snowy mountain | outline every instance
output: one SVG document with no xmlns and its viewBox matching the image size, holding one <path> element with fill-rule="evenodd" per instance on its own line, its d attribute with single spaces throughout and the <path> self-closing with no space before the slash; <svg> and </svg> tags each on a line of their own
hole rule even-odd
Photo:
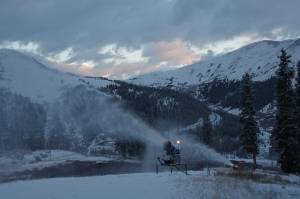
<svg viewBox="0 0 300 199">
<path fill-rule="evenodd" d="M 277 55 L 278 56 L 282 48 L 286 49 L 288 53 L 292 55 L 292 64 L 294 65 L 300 58 L 300 39 L 294 39 L 296 40 L 274 41 L 266 40 L 250 44 L 236 50 L 214 58 L 196 63 L 179 69 L 163 72 L 156 72 L 140 76 L 129 80 L 129 82 L 137 84 L 155 86 L 173 86 L 181 88 L 187 86 L 194 85 L 198 85 L 202 83 L 207 83 L 216 80 L 240 80 L 242 76 L 245 72 L 253 73 L 255 81 L 262 81 L 270 78 L 275 74 L 276 64 L 278 60 Z"/>
<path fill-rule="evenodd" d="M 173 91 L 171 93 L 164 90 L 155 89 L 130 85 L 120 81 L 114 81 L 99 77 L 85 77 L 59 71 L 48 65 L 36 58 L 20 52 L 12 50 L 2 49 L 0 52 L 0 88 L 6 88 L 13 93 L 21 95 L 39 103 L 52 103 L 64 99 L 64 107 L 66 99 L 70 99 L 73 103 L 77 103 L 81 102 L 90 103 L 94 96 L 89 96 L 90 101 L 82 96 L 93 95 L 96 93 L 87 91 L 84 89 L 91 87 L 100 94 L 104 93 L 110 96 L 116 97 L 120 102 L 129 104 L 126 106 L 131 107 L 135 113 L 140 116 L 146 118 L 152 110 L 156 109 L 161 110 L 162 113 L 155 117 L 166 120 L 167 116 L 167 112 L 173 111 L 172 107 L 177 104 L 177 111 L 182 109 L 182 115 L 190 116 L 184 118 L 189 124 L 197 121 L 201 115 L 205 115 L 209 112 L 206 107 L 202 105 L 190 96 L 184 96 Z M 136 107 L 136 105 L 142 105 L 141 101 L 145 102 L 150 99 L 146 106 Z M 198 106 L 201 111 L 194 115 L 188 111 L 198 110 Z M 189 102 L 190 107 L 185 106 L 185 101 Z M 107 109 L 103 106 L 102 112 Z M 169 115 L 173 117 L 174 113 Z M 155 119 L 152 116 L 151 121 Z M 83 114 L 82 110 L 80 113 Z"/>
<path fill-rule="evenodd" d="M 0 87 L 4 87 L 16 93 L 30 98 L 36 101 L 41 102 L 47 102 L 52 101 L 60 95 L 63 90 L 79 85 L 83 84 L 87 84 L 91 86 L 98 87 L 102 87 L 107 85 L 111 83 L 110 81 L 102 78 L 94 78 L 77 76 L 72 74 L 61 72 L 47 66 L 35 58 L 24 54 L 17 51 L 4 49 L 0 49 Z"/>
<path fill-rule="evenodd" d="M 292 64 L 290 65 L 295 66 L 300 57 L 300 39 L 293 39 L 295 40 L 275 41 L 266 40 L 253 43 L 231 52 L 178 69 L 164 72 L 157 72 L 144 75 L 128 80 L 132 83 L 162 88 L 163 87 L 171 88 L 180 92 L 190 94 L 200 101 L 206 103 L 211 109 L 225 112 L 234 115 L 238 115 L 239 111 L 240 93 L 240 81 L 244 73 L 248 72 L 253 74 L 255 98 L 254 104 L 258 114 L 258 121 L 259 127 L 262 133 L 261 139 L 263 143 L 261 153 L 267 154 L 269 146 L 268 139 L 273 128 L 275 119 L 275 112 L 273 109 L 266 113 L 265 108 L 273 105 L 276 93 L 276 78 L 274 77 L 278 64 L 278 59 L 281 49 L 285 49 L 291 56 Z"/>
<path fill-rule="evenodd" d="M 5 133 L 2 138 L 6 140 L 1 146 L 5 150 L 9 150 L 21 148 L 44 149 L 46 142 L 47 148 L 77 151 L 85 153 L 91 149 L 94 153 L 103 152 L 111 154 L 120 154 L 125 157 L 132 156 L 139 156 L 139 153 L 122 154 L 123 144 L 127 148 L 139 146 L 142 154 L 144 146 L 139 143 L 141 139 L 147 142 L 161 139 L 160 132 L 169 132 L 174 135 L 179 129 L 186 129 L 181 131 L 197 138 L 199 129 L 204 118 L 217 117 L 220 122 L 214 124 L 214 132 L 226 140 L 215 144 L 219 149 L 226 143 L 235 143 L 237 128 L 226 130 L 228 126 L 236 126 L 237 119 L 225 114 L 211 111 L 209 107 L 192 96 L 166 88 L 156 88 L 131 84 L 120 81 L 114 81 L 99 77 L 85 77 L 62 72 L 54 69 L 36 58 L 13 50 L 0 50 L 0 112 L 1 116 L 0 121 L 0 134 Z M 236 149 L 232 147 L 226 149 L 230 151 Z M 103 140 L 99 135 L 105 135 Z M 12 125 L 17 121 L 19 125 Z M 120 148 L 111 148 L 116 145 Z M 112 149 L 108 153 L 107 148 Z M 184 128 L 188 126 L 194 128 Z M 130 147 L 128 144 L 130 139 Z"/>
</svg>

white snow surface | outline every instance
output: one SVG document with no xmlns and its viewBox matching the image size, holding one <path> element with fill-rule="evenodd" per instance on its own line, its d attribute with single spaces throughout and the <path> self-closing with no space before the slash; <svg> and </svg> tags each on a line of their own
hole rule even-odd
<svg viewBox="0 0 300 199">
<path fill-rule="evenodd" d="M 178 198 L 183 199 L 202 199 L 216 198 L 220 199 L 225 198 L 238 199 L 242 198 L 244 199 L 253 198 L 257 199 L 264 198 L 300 198 L 300 187 L 296 184 L 282 185 L 284 184 L 264 184 L 251 181 L 242 180 L 226 177 L 210 175 L 208 177 L 207 172 L 192 172 L 187 176 L 182 173 L 175 173 L 171 174 L 166 172 L 157 174 L 153 173 L 126 174 L 118 175 L 111 175 L 91 177 L 61 178 L 26 181 L 21 181 L 3 184 L 0 184 L 0 192 L 1 198 L 10 199 L 97 199 L 101 198 L 108 199 L 117 199 L 121 198 L 136 199 L 174 199 Z"/>
<path fill-rule="evenodd" d="M 84 77 L 62 72 L 54 69 L 53 68 L 42 63 L 42 61 L 30 56 L 14 50 L 0 49 L 0 86 L 5 87 L 16 93 L 29 97 L 34 100 L 40 102 L 47 102 L 52 101 L 59 96 L 64 89 L 76 86 L 82 84 L 89 85 L 97 88 L 105 86 L 112 83 L 111 81 L 99 78 Z"/>
<path fill-rule="evenodd" d="M 219 125 L 222 119 L 220 115 L 214 112 L 213 112 L 209 115 L 209 119 L 212 125 L 215 126 Z"/>
<path fill-rule="evenodd" d="M 274 41 L 265 40 L 253 43 L 241 48 L 223 55 L 212 58 L 208 60 L 201 61 L 188 66 L 183 67 L 179 69 L 162 72 L 156 72 L 138 76 L 129 80 L 129 82 L 143 85 L 158 86 L 172 86 L 181 88 L 187 86 L 210 82 L 217 79 L 240 80 L 245 72 L 249 72 L 254 74 L 254 81 L 262 81 L 274 76 L 277 67 L 278 57 L 282 48 L 286 49 L 288 53 L 292 55 L 292 66 L 300 59 L 300 39 L 294 39 L 296 40 Z"/>
</svg>

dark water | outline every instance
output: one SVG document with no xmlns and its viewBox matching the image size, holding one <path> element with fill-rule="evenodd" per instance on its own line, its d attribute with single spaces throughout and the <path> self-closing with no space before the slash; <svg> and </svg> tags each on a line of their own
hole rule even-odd
<svg viewBox="0 0 300 199">
<path fill-rule="evenodd" d="M 6 176 L 1 176 L 0 183 L 8 182 L 18 180 L 42 179 L 43 178 L 67 177 L 91 176 L 99 175 L 116 174 L 130 173 L 135 172 L 139 172 L 143 171 L 142 163 L 120 162 L 116 161 L 108 162 L 101 162 L 101 163 L 94 161 L 66 161 L 66 162 L 53 166 L 43 168 L 21 171 L 23 172 L 17 172 L 10 174 Z"/>
<path fill-rule="evenodd" d="M 56 165 L 43 168 L 27 170 L 19 172 L 11 173 L 0 177 L 0 183 L 10 182 L 12 181 L 21 180 L 42 179 L 46 178 L 65 177 L 95 176 L 99 175 L 118 174 L 132 173 L 145 172 L 156 172 L 156 168 L 155 164 L 145 167 L 144 163 L 138 162 L 114 161 L 107 162 L 85 161 L 67 161 Z M 201 170 L 207 167 L 216 167 L 223 166 L 219 164 L 211 162 L 201 162 L 193 164 L 188 162 L 187 166 L 187 170 Z M 163 167 L 159 166 L 159 172 L 171 170 L 169 167 Z M 176 168 L 174 171 L 176 172 Z"/>
</svg>

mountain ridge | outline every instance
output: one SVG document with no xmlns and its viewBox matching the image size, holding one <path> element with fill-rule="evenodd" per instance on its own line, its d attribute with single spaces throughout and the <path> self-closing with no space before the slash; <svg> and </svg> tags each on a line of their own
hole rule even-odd
<svg viewBox="0 0 300 199">
<path fill-rule="evenodd" d="M 127 81 L 129 82 L 141 85 L 154 86 L 167 86 L 177 88 L 179 88 L 211 82 L 217 79 L 220 80 L 240 80 L 242 76 L 245 72 L 249 72 L 253 74 L 254 81 L 264 81 L 274 76 L 277 62 L 277 58 L 282 48 L 286 49 L 292 56 L 292 66 L 300 59 L 300 40 L 298 37 L 297 39 L 293 39 L 281 41 L 265 40 L 252 43 L 235 50 L 213 58 L 195 63 L 178 69 L 167 71 L 150 73 L 132 78 Z"/>
<path fill-rule="evenodd" d="M 64 88 L 72 87 L 83 84 L 87 84 L 96 88 L 101 86 L 105 86 L 112 83 L 110 80 L 102 78 L 96 78 L 81 76 L 70 73 L 60 71 L 52 67 L 46 65 L 39 60 L 34 57 L 35 56 L 30 56 L 18 51 L 6 49 L 0 49 L 0 75 L 1 77 L 0 86 L 7 88 L 11 90 L 16 93 L 22 94 L 24 96 L 29 97 L 36 101 L 41 102 L 47 102 L 52 101 L 56 98 L 59 97 Z"/>
</svg>

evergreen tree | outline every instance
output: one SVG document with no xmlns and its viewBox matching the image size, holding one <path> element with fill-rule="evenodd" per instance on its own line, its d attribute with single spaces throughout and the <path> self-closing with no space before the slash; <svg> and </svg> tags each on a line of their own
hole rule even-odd
<svg viewBox="0 0 300 199">
<path fill-rule="evenodd" d="M 297 148 L 297 160 L 298 172 L 300 169 L 300 59 L 297 64 L 297 71 L 296 88 L 296 115 L 297 127 L 296 138 L 297 144 L 296 142 Z"/>
<path fill-rule="evenodd" d="M 253 159 L 254 167 L 256 167 L 256 157 L 259 151 L 258 150 L 258 135 L 259 131 L 257 125 L 257 123 L 255 117 L 255 112 L 253 102 L 254 102 L 254 98 L 252 88 L 252 83 L 251 76 L 247 73 L 243 76 L 242 81 L 242 85 L 240 109 L 241 109 L 240 118 L 241 130 L 240 141 L 242 145 L 243 150 L 252 155 Z"/>
<path fill-rule="evenodd" d="M 292 85 L 293 71 L 289 66 L 290 60 L 290 56 L 283 48 L 279 57 L 280 61 L 278 70 L 277 71 L 277 105 L 276 122 L 275 127 L 273 133 L 273 146 L 279 154 L 279 160 L 278 160 L 281 165 L 281 169 L 286 172 L 291 172 L 295 169 L 296 165 L 296 141 L 295 137 L 296 133 L 296 125 L 297 121 L 295 117 L 295 106 L 294 93 Z"/>
<path fill-rule="evenodd" d="M 205 144 L 210 145 L 212 144 L 212 125 L 210 121 L 208 116 L 206 117 L 205 117 L 203 121 L 203 125 L 201 130 L 202 134 L 202 140 Z"/>
</svg>

